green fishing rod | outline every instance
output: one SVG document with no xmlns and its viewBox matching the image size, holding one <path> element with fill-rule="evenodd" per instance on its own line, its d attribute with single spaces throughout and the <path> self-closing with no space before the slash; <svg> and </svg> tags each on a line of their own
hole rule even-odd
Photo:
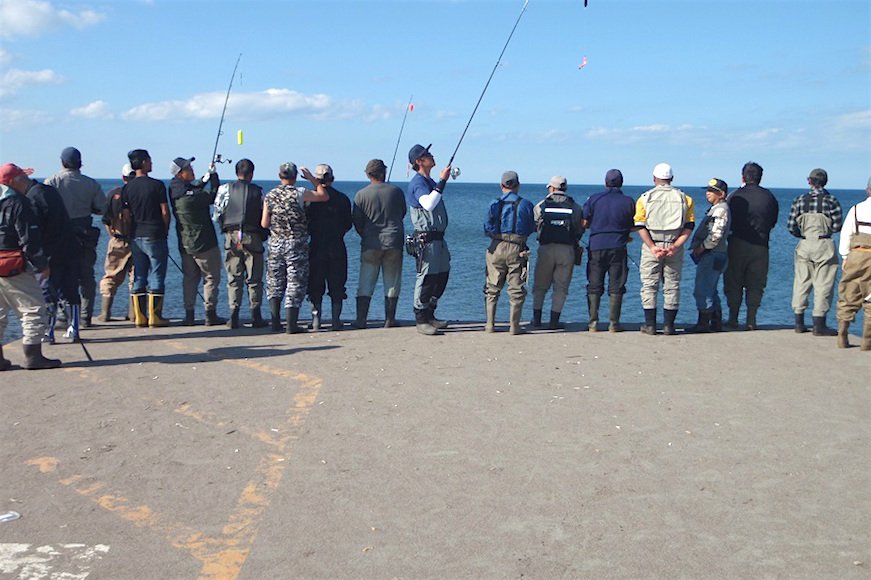
<svg viewBox="0 0 871 580">
<path fill-rule="evenodd" d="M 451 166 L 459 148 L 466 134 L 495 73 L 519 23 L 527 9 L 529 0 L 524 0 L 522 8 L 501 51 L 477 102 L 474 108 L 466 126 L 462 133 L 458 143 L 447 165 Z M 459 168 L 453 168 L 450 175 L 455 179 L 460 173 Z"/>
<path fill-rule="evenodd" d="M 230 163 L 231 159 L 224 160 L 222 156 L 217 153 L 220 138 L 223 133 L 222 129 L 229 98 L 240 60 L 241 60 L 242 53 L 240 53 L 235 64 L 226 95 L 220 120 L 212 156 L 212 163 L 221 163 L 225 162 Z"/>
</svg>

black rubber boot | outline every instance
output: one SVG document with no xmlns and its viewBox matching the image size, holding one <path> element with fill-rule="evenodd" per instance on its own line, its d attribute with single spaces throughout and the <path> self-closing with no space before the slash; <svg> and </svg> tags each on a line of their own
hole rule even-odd
<svg viewBox="0 0 871 580">
<path fill-rule="evenodd" d="M 713 310 L 698 310 L 698 320 L 695 326 L 686 329 L 686 332 L 691 333 L 707 333 L 711 332 L 710 322 L 713 314 Z"/>
<path fill-rule="evenodd" d="M 111 311 L 114 299 L 114 296 L 101 296 L 101 312 L 97 319 L 98 321 L 103 322 L 108 322 L 112 321 L 111 315 Z"/>
<path fill-rule="evenodd" d="M 309 328 L 315 331 L 319 331 L 321 326 L 322 310 L 322 299 L 318 299 L 316 300 L 311 300 L 312 307 L 311 309 L 312 319 Z"/>
<path fill-rule="evenodd" d="M 401 326 L 395 317 L 399 299 L 398 297 L 385 297 L 385 321 L 384 328 L 391 328 Z"/>
<path fill-rule="evenodd" d="M 90 298 L 81 298 L 80 321 L 80 327 L 84 328 L 88 328 L 92 327 L 93 302 Z"/>
<path fill-rule="evenodd" d="M 185 316 L 181 324 L 183 326 L 195 326 L 195 318 L 194 309 L 189 309 L 191 310 L 185 309 Z"/>
<path fill-rule="evenodd" d="M 663 335 L 676 335 L 675 321 L 678 310 L 672 310 L 664 309 L 664 316 Z"/>
<path fill-rule="evenodd" d="M 28 370 L 37 370 L 57 368 L 61 366 L 61 361 L 56 359 L 50 359 L 43 356 L 40 343 L 33 345 L 23 345 L 25 360 L 23 367 Z"/>
<path fill-rule="evenodd" d="M 271 332 L 282 332 L 282 327 L 280 315 L 281 309 L 281 298 L 269 298 L 271 321 Z"/>
<path fill-rule="evenodd" d="M 839 333 L 837 331 L 826 326 L 826 321 L 825 316 L 820 317 L 814 316 L 813 319 L 813 336 L 835 336 Z"/>
<path fill-rule="evenodd" d="M 542 328 L 542 309 L 533 309 L 533 317 L 532 324 L 533 328 Z"/>
<path fill-rule="evenodd" d="M 747 318 L 746 331 L 754 331 L 758 329 L 757 322 L 757 312 L 758 308 L 754 307 L 752 308 L 748 306 L 747 311 Z"/>
<path fill-rule="evenodd" d="M 443 329 L 448 327 L 448 322 L 443 320 L 436 319 L 434 312 L 436 307 L 430 307 L 427 312 L 428 316 L 428 320 L 431 326 L 432 326 L 438 330 Z"/>
<path fill-rule="evenodd" d="M 416 326 L 416 331 L 425 335 L 434 335 L 439 334 L 437 329 L 430 322 L 430 312 L 427 310 L 415 310 Z"/>
<path fill-rule="evenodd" d="M 368 315 L 371 302 L 371 297 L 367 296 L 356 296 L 356 319 L 352 324 L 355 329 L 364 329 L 367 327 Z M 388 305 L 389 298 L 385 298 L 385 327 L 388 327 L 387 320 L 389 320 L 389 303 Z M 395 318 L 395 302 L 393 314 Z"/>
<path fill-rule="evenodd" d="M 299 308 L 297 307 L 286 308 L 286 334 L 292 334 L 305 333 L 307 330 L 298 326 Z"/>
<path fill-rule="evenodd" d="M 343 330 L 343 323 L 341 320 L 341 316 L 343 308 L 343 300 L 331 300 L 331 331 L 339 331 Z"/>
<path fill-rule="evenodd" d="M 11 361 L 3 357 L 3 348 L 1 343 L 0 345 L 0 372 L 8 370 L 11 366 Z"/>
<path fill-rule="evenodd" d="M 714 309 L 711 319 L 710 328 L 712 332 L 722 332 L 723 330 L 722 309 L 718 307 Z"/>
<path fill-rule="evenodd" d="M 251 328 L 263 328 L 269 325 L 262 317 L 260 308 L 259 306 L 252 309 L 251 313 L 252 317 Z"/>
<path fill-rule="evenodd" d="M 640 331 L 645 334 L 652 335 L 656 335 L 656 309 L 644 309 L 645 323 L 640 327 Z"/>
<path fill-rule="evenodd" d="M 596 295 L 588 294 L 587 298 L 589 315 L 588 331 L 597 333 L 598 329 L 599 312 L 601 297 L 601 295 Z"/>
<path fill-rule="evenodd" d="M 805 324 L 804 317 L 804 313 L 795 313 L 795 320 L 794 329 L 796 333 L 806 333 L 808 330 Z"/>
<path fill-rule="evenodd" d="M 218 316 L 215 309 L 205 310 L 205 326 L 214 326 L 223 325 L 226 323 L 226 319 Z"/>
<path fill-rule="evenodd" d="M 550 311 L 550 319 L 548 328 L 551 330 L 560 330 L 565 328 L 565 325 L 559 321 L 561 314 L 561 312 Z"/>
<path fill-rule="evenodd" d="M 239 308 L 237 307 L 233 309 L 232 308 L 229 320 L 227 322 L 227 326 L 231 329 L 239 329 Z"/>
<path fill-rule="evenodd" d="M 620 320 L 622 308 L 623 294 L 609 295 L 609 332 L 621 332 L 622 328 L 620 324 Z"/>
</svg>

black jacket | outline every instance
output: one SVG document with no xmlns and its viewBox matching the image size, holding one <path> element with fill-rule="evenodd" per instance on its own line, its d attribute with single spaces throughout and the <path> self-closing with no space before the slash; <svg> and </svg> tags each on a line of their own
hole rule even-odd
<svg viewBox="0 0 871 580">
<path fill-rule="evenodd" d="M 349 198 L 345 194 L 328 185 L 326 189 L 330 199 L 326 202 L 311 203 L 306 209 L 307 216 L 309 221 L 308 226 L 311 237 L 311 252 L 315 253 L 339 247 L 345 248 L 343 237 L 353 227 L 351 203 Z"/>
<path fill-rule="evenodd" d="M 79 247 L 67 209 L 59 192 L 54 187 L 32 180 L 25 195 L 31 202 L 41 232 L 44 251 L 50 259 L 72 257 L 77 257 Z"/>
<path fill-rule="evenodd" d="M 39 225 L 28 198 L 10 189 L 0 199 L 0 250 L 12 250 L 21 249 L 34 268 L 40 271 L 46 267 L 47 259 L 43 250 L 42 239 Z"/>
<path fill-rule="evenodd" d="M 779 211 L 779 205 L 773 194 L 769 190 L 757 185 L 747 185 L 734 191 L 727 199 L 731 215 L 730 238 L 738 238 L 754 245 L 768 247 L 770 230 L 776 225 Z"/>
</svg>

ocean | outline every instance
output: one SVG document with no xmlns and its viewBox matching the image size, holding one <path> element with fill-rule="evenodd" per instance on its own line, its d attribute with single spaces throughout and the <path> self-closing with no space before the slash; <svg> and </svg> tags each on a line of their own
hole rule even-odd
<svg viewBox="0 0 871 580">
<path fill-rule="evenodd" d="M 439 304 L 438 317 L 460 321 L 482 321 L 484 317 L 483 291 L 485 276 L 485 252 L 489 242 L 483 233 L 483 220 L 490 201 L 501 194 L 498 184 L 450 182 L 444 196 L 450 221 L 446 237 L 452 256 L 452 267 L 446 292 Z M 776 188 L 771 190 L 781 204 L 778 225 L 771 233 L 769 281 L 758 317 L 759 324 L 769 326 L 792 326 L 794 320 L 791 305 L 793 274 L 793 256 L 796 240 L 787 231 L 785 226 L 791 201 L 804 190 Z M 641 244 L 636 234 L 630 246 L 630 271 L 622 318 L 624 322 L 637 323 L 643 320 L 640 298 L 640 279 L 637 265 L 640 261 Z M 583 265 L 575 270 L 561 320 L 570 323 L 587 321 L 585 257 Z M 355 319 L 355 303 L 360 251 L 359 237 L 353 229 L 344 237 L 348 248 L 349 273 L 343 320 Z M 678 325 L 693 324 L 697 314 L 692 294 L 695 266 L 690 259 L 685 259 Z M 181 271 L 170 262 L 167 274 L 165 316 L 177 319 L 183 317 Z M 412 299 L 415 278 L 414 263 L 407 255 L 403 267 L 402 289 L 397 316 L 404 320 L 413 320 Z M 694 199 L 698 219 L 710 207 L 705 199 L 703 187 L 675 184 Z M 846 215 L 848 209 L 865 198 L 865 191 L 857 190 L 831 190 L 839 200 Z M 604 187 L 595 185 L 570 185 L 568 193 L 580 204 Z M 545 184 L 522 184 L 521 195 L 536 203 L 546 196 Z M 530 266 L 529 296 L 524 306 L 524 321 L 532 317 L 531 278 L 538 244 L 533 235 L 529 243 L 533 256 Z M 370 318 L 383 318 L 383 290 L 379 279 L 370 311 Z M 100 239 L 96 274 L 98 281 L 104 271 L 102 267 L 106 246 L 106 234 L 96 217 L 94 223 L 104 232 Z M 20 327 L 16 314 L 10 314 L 10 323 L 3 341 L 8 342 L 20 338 Z M 335 187 L 352 198 L 367 182 L 336 182 Z M 128 296 L 125 286 L 117 293 L 113 315 L 126 312 Z M 504 293 L 497 312 L 497 321 L 508 321 L 508 295 Z M 228 316 L 225 275 L 222 281 L 219 315 Z M 623 191 L 634 199 L 652 186 L 624 186 Z M 170 255 L 180 264 L 173 224 L 169 237 Z M 120 180 L 100 179 L 105 192 L 121 184 Z M 254 179 L 267 191 L 279 182 Z M 310 308 L 307 302 L 301 310 L 301 320 L 310 317 Z M 248 317 L 247 300 L 240 314 L 244 322 Z M 834 325 L 834 305 L 828 319 L 830 326 Z M 607 303 L 601 309 L 600 316 L 607 319 Z M 197 308 L 197 319 L 203 319 L 202 304 Z M 264 296 L 263 316 L 268 316 L 268 305 Z M 546 319 L 550 300 L 549 293 L 544 308 Z M 395 182 L 404 191 L 406 183 Z M 406 227 L 410 230 L 410 220 L 406 217 Z M 325 303 L 325 317 L 330 315 Z M 99 295 L 95 306 L 99 310 Z"/>
</svg>

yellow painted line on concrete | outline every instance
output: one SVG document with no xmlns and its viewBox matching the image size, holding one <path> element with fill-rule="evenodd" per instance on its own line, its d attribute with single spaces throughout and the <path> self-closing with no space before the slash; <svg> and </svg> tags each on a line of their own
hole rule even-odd
<svg viewBox="0 0 871 580">
<path fill-rule="evenodd" d="M 204 351 L 200 351 L 219 361 L 229 363 L 268 374 L 297 381 L 301 386 L 287 412 L 281 436 L 276 437 L 263 431 L 246 430 L 248 434 L 274 447 L 277 452 L 266 454 L 258 463 L 253 476 L 245 485 L 228 520 L 219 537 L 207 537 L 201 532 L 187 526 L 169 521 L 143 504 L 137 505 L 119 493 L 100 493 L 108 487 L 103 483 L 78 474 L 66 475 L 59 479 L 59 483 L 94 501 L 99 506 L 140 527 L 150 529 L 161 534 L 175 547 L 186 550 L 202 563 L 199 580 L 233 580 L 237 578 L 253 546 L 263 514 L 269 507 L 286 469 L 291 455 L 291 443 L 299 438 L 299 430 L 315 405 L 323 382 L 319 377 L 279 368 L 248 360 L 222 359 Z M 210 426 L 223 427 L 230 425 L 213 414 L 195 411 L 188 405 L 182 405 L 173 410 Z M 30 459 L 27 464 L 34 466 L 42 473 L 57 473 L 59 462 L 54 456 Z M 100 378 L 83 369 L 69 369 L 92 382 L 103 382 Z M 190 352 L 189 346 L 175 341 L 166 341 L 173 347 Z"/>
</svg>

